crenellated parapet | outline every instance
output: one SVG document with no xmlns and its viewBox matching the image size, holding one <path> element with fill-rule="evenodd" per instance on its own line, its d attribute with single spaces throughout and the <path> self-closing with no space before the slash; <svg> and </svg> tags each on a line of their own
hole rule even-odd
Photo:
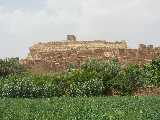
<svg viewBox="0 0 160 120">
<path fill-rule="evenodd" d="M 71 35 L 68 35 L 66 41 L 53 42 L 43 43 L 39 43 L 34 45 L 29 49 L 30 51 L 26 59 L 21 60 L 21 63 L 29 67 L 30 69 L 35 70 L 39 70 L 39 68 L 42 72 L 51 71 L 58 71 L 65 70 L 69 64 L 75 64 L 78 66 L 83 62 L 88 59 L 91 58 L 95 58 L 101 60 L 109 59 L 114 57 L 118 59 L 120 63 L 125 63 L 142 64 L 149 62 L 154 58 L 160 56 L 160 48 L 158 47 L 155 48 L 153 45 L 148 45 L 140 44 L 138 49 L 129 49 L 127 45 L 127 42 L 123 41 L 117 42 L 108 42 L 104 40 L 84 41 L 77 41 L 75 36 Z"/>
</svg>

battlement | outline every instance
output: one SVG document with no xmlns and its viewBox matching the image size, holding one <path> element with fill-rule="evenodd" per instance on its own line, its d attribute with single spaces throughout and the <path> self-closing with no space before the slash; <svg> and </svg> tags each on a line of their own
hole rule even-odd
<svg viewBox="0 0 160 120">
<path fill-rule="evenodd" d="M 30 51 L 26 59 L 22 60 L 21 59 L 21 63 L 25 65 L 30 67 L 30 69 L 37 69 L 35 70 L 40 69 L 44 72 L 49 71 L 56 71 L 65 70 L 68 65 L 71 64 L 75 64 L 78 66 L 84 61 L 90 58 L 94 58 L 102 60 L 109 59 L 113 57 L 117 58 L 118 59 L 120 63 L 124 63 L 141 64 L 139 65 L 149 62 L 154 58 L 160 56 L 160 47 L 156 47 L 156 48 L 152 45 L 148 45 L 140 44 L 138 49 L 129 49 L 126 41 L 114 42 L 110 42 L 103 40 L 84 41 L 76 40 L 76 37 L 73 35 L 67 35 L 67 40 L 63 41 L 54 42 L 40 43 L 33 45 L 30 49 Z"/>
<path fill-rule="evenodd" d="M 77 41 L 75 36 L 73 35 L 67 35 L 67 40 L 63 41 L 50 42 L 46 43 L 40 43 L 33 45 L 30 49 L 30 51 L 36 51 L 34 50 L 43 52 L 56 51 L 62 51 L 74 49 L 82 50 L 87 49 L 95 49 L 102 48 L 119 49 L 127 49 L 127 43 L 125 41 L 117 42 L 108 42 L 104 40 L 100 40 L 88 41 Z"/>
<path fill-rule="evenodd" d="M 75 42 L 76 40 L 76 39 L 75 35 L 67 35 L 67 42 Z"/>
<path fill-rule="evenodd" d="M 139 47 L 139 49 L 153 49 L 154 47 L 155 46 L 151 45 L 140 44 Z"/>
</svg>

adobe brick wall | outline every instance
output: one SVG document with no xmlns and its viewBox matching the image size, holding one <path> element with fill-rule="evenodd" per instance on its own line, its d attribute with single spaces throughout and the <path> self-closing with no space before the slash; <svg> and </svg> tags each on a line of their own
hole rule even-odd
<svg viewBox="0 0 160 120">
<path fill-rule="evenodd" d="M 150 62 L 153 58 L 160 56 L 160 48 L 155 48 L 151 45 L 145 46 L 147 45 L 140 44 L 139 48 L 137 49 L 128 49 L 127 47 L 127 43 L 123 41 L 124 42 L 115 42 L 95 41 L 79 41 L 73 40 L 75 41 L 59 42 L 39 43 L 34 45 L 30 48 L 30 52 L 27 58 L 20 61 L 23 64 L 32 70 L 36 72 L 40 71 L 42 72 L 57 71 L 61 71 L 66 69 L 69 64 L 75 64 L 78 66 L 83 62 L 88 59 L 91 58 L 95 58 L 101 60 L 106 60 L 115 57 L 119 60 L 120 63 L 129 63 L 142 65 L 142 64 Z"/>
</svg>

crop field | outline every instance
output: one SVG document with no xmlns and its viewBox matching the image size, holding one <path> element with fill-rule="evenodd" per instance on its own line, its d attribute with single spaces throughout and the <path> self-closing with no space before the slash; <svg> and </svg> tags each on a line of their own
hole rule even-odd
<svg viewBox="0 0 160 120">
<path fill-rule="evenodd" d="M 74 97 L 76 98 L 70 97 L 57 97 L 53 98 L 47 98 L 35 99 L 13 98 L 1 98 L 0 101 L 0 120 L 159 120 L 160 118 L 160 97 L 88 97 L 90 98 L 84 97 Z"/>
</svg>

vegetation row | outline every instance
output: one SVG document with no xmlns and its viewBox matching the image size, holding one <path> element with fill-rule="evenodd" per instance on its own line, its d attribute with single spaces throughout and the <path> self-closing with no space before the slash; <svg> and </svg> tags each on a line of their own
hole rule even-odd
<svg viewBox="0 0 160 120">
<path fill-rule="evenodd" d="M 143 66 L 133 65 L 129 64 L 123 65 L 119 64 L 115 59 L 107 61 L 98 61 L 94 59 L 91 59 L 81 64 L 80 68 L 75 68 L 73 65 L 69 67 L 67 71 L 63 73 L 53 73 L 42 75 L 35 75 L 26 70 L 23 66 L 19 64 L 19 60 L 16 58 L 12 58 L 10 59 L 0 60 L 0 97 L 17 97 L 34 98 L 45 97 L 76 96 L 102 96 L 111 95 L 115 93 L 122 96 L 128 95 L 132 95 L 138 88 L 142 88 L 148 86 L 155 86 L 159 87 L 160 83 L 160 59 L 155 59 L 150 63 Z"/>
</svg>

